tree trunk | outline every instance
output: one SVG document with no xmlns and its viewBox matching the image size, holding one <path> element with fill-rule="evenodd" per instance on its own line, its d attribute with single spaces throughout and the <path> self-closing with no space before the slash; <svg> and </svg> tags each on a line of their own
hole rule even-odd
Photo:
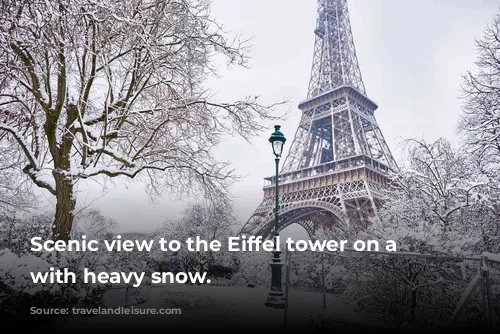
<svg viewBox="0 0 500 334">
<path fill-rule="evenodd" d="M 56 209 L 54 223 L 52 227 L 52 236 L 54 240 L 61 240 L 68 241 L 70 238 L 70 233 L 72 228 L 74 215 L 73 211 L 76 203 L 73 192 L 73 185 L 72 180 L 60 174 L 55 174 L 56 190 Z"/>
<path fill-rule="evenodd" d="M 415 317 L 417 302 L 417 290 L 415 289 L 414 288 L 411 292 L 411 308 L 410 319 L 410 323 L 414 323 L 415 321 Z"/>
<path fill-rule="evenodd" d="M 69 171 L 71 164 L 70 156 L 74 135 L 68 131 L 64 133 L 61 145 L 57 145 L 55 126 L 57 123 L 57 117 L 46 122 L 46 132 L 49 139 L 49 145 L 51 148 L 51 153 L 54 159 L 54 168 L 53 175 L 55 180 L 56 200 L 56 209 L 54 221 L 52 228 L 52 239 L 58 240 L 69 241 L 73 223 L 74 211 L 76 203 L 73 192 L 73 180 L 60 171 Z M 67 108 L 67 113 L 66 130 L 77 119 L 77 111 L 75 104 L 70 104 Z"/>
</svg>

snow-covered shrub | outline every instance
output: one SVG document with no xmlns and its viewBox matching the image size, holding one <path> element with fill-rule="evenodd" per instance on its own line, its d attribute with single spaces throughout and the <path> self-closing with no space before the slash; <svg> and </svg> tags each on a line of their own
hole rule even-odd
<svg viewBox="0 0 500 334">
<path fill-rule="evenodd" d="M 270 266 L 272 254 L 264 251 L 257 252 L 238 252 L 234 254 L 237 256 L 237 270 L 231 279 L 234 285 L 239 286 L 246 286 L 250 285 L 255 286 L 269 286 L 270 280 Z"/>
<path fill-rule="evenodd" d="M 30 251 L 32 246 L 30 241 L 32 237 L 41 237 L 43 241 L 50 239 L 51 219 L 49 215 L 39 215 L 23 219 L 8 217 L 0 217 L 0 282 L 4 295 L 0 300 L 0 310 L 6 314 L 23 316 L 32 306 L 41 307 L 67 307 L 71 306 L 88 307 L 96 307 L 102 305 L 104 294 L 109 290 L 109 286 L 102 284 L 86 284 L 83 280 L 83 269 L 87 267 L 90 271 L 99 272 L 124 271 L 140 271 L 146 267 L 145 263 L 137 261 L 130 261 L 130 257 L 123 253 L 112 253 L 104 251 L 92 252 L 78 252 L 66 251 L 62 252 Z M 114 224 L 104 224 L 97 226 L 99 222 L 110 222 L 98 212 L 91 212 L 91 215 L 83 214 L 76 221 L 73 239 L 79 239 L 82 235 L 82 230 L 89 234 L 89 238 L 100 240 L 108 235 L 108 228 Z M 70 271 L 76 274 L 76 283 L 64 284 L 34 283 L 30 273 L 44 273 L 49 272 L 51 268 Z M 134 291 L 136 302 L 144 301 L 144 290 L 148 290 L 146 285 Z"/>
<path fill-rule="evenodd" d="M 156 271 L 173 272 L 205 272 L 210 279 L 219 278 L 230 279 L 236 270 L 237 260 L 237 255 L 228 251 L 227 239 L 231 234 L 231 229 L 236 221 L 232 207 L 227 202 L 219 203 L 204 202 L 191 205 L 184 210 L 180 219 L 168 221 L 150 237 L 158 241 L 161 237 L 168 241 L 177 240 L 182 244 L 181 249 L 175 252 L 163 251 L 158 248 L 151 252 L 147 260 L 151 269 Z M 197 251 L 187 249 L 185 242 L 189 238 L 198 238 L 209 243 L 218 241 L 222 244 L 220 250 L 214 252 L 210 249 Z"/>
<path fill-rule="evenodd" d="M 52 218 L 47 214 L 41 214 L 23 218 L 18 218 L 8 215 L 0 216 L 0 249 L 8 248 L 12 252 L 18 255 L 30 253 L 30 238 L 36 236 L 43 238 L 44 240 L 49 238 L 51 231 Z"/>
<path fill-rule="evenodd" d="M 290 287 L 310 291 L 321 291 L 322 281 L 321 258 L 317 254 L 310 252 L 294 252 L 290 254 Z"/>
<path fill-rule="evenodd" d="M 363 300 L 360 305 L 363 310 L 377 315 L 389 322 L 398 324 L 409 323 L 442 324 L 447 322 L 464 291 L 478 269 L 478 262 L 469 262 L 454 259 L 458 257 L 472 255 L 471 250 L 478 241 L 473 234 L 469 235 L 453 231 L 445 231 L 438 225 L 430 223 L 420 215 L 426 213 L 425 207 L 419 207 L 419 201 L 405 202 L 405 198 L 395 201 L 380 214 L 381 221 L 375 220 L 369 228 L 357 237 L 362 240 L 377 240 L 383 248 L 387 240 L 396 240 L 398 251 L 409 255 L 385 255 L 365 253 L 352 254 L 350 261 L 346 261 L 348 288 L 347 292 L 355 298 Z M 412 254 L 428 254 L 429 257 L 412 256 Z M 408 211 L 404 209 L 408 203 Z"/>
<path fill-rule="evenodd" d="M 48 308 L 58 308 L 74 306 L 87 307 L 95 307 L 100 305 L 106 287 L 101 285 L 82 284 L 83 280 L 79 275 L 83 265 L 92 268 L 95 259 L 85 259 L 85 255 L 68 252 L 39 254 L 39 256 L 30 254 L 16 255 L 8 249 L 2 249 L 0 253 L 0 279 L 7 292 L 6 296 L 0 301 L 0 312 L 6 314 L 10 314 L 14 320 L 17 316 L 22 317 L 29 313 L 31 307 Z M 34 283 L 31 274 L 50 272 L 50 268 L 59 269 L 66 268 L 77 275 L 76 284 L 41 283 L 41 282 Z"/>
</svg>

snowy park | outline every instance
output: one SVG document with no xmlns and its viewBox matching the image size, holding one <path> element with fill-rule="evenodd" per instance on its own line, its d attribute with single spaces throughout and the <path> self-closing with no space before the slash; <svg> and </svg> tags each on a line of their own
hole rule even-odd
<svg viewBox="0 0 500 334">
<path fill-rule="evenodd" d="M 101 328 L 141 331 L 149 327 L 163 330 L 176 328 L 329 331 L 415 331 L 494 330 L 500 326 L 500 14 L 497 1 L 337 0 L 296 1 L 284 0 L 92 0 L 24 1 L 5 0 L 0 3 L 0 323 L 64 331 Z M 102 314 L 120 309 L 121 314 Z"/>
</svg>

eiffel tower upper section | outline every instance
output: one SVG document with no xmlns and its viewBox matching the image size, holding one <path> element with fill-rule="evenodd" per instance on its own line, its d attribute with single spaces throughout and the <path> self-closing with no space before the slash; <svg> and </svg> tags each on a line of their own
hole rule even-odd
<svg viewBox="0 0 500 334">
<path fill-rule="evenodd" d="M 380 205 L 391 196 L 391 184 L 390 171 L 398 169 L 374 116 L 377 105 L 367 97 L 355 50 L 346 0 L 318 0 L 317 20 L 313 61 L 307 99 L 298 105 L 303 114 L 279 176 L 279 230 L 296 223 L 305 228 L 309 235 L 313 234 L 318 226 L 330 226 L 340 232 L 352 229 L 362 229 L 368 225 L 371 217 L 375 216 Z M 276 176 L 265 178 L 264 199 L 239 233 L 270 236 L 273 228 Z"/>
<path fill-rule="evenodd" d="M 334 1 L 320 0 L 318 3 L 317 26 L 314 32 L 316 36 L 315 40 L 313 62 L 307 98 L 310 99 L 344 85 L 349 85 L 355 88 L 362 93 L 366 94 L 364 85 L 355 50 L 355 47 L 350 25 L 348 9 L 346 1 Z"/>
<path fill-rule="evenodd" d="M 320 166 L 335 162 L 327 168 L 321 168 L 318 172 L 340 169 L 354 159 L 375 166 L 382 171 L 397 168 L 396 164 L 374 117 L 374 111 L 379 107 L 367 97 L 357 57 L 350 24 L 347 0 L 318 0 L 317 25 L 315 31 L 315 41 L 313 61 L 307 99 L 298 105 L 303 112 L 301 121 L 288 155 L 283 166 L 282 173 L 297 171 Z"/>
</svg>

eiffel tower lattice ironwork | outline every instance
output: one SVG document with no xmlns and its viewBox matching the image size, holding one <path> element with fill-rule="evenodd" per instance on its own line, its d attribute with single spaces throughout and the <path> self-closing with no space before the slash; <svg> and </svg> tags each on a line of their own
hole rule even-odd
<svg viewBox="0 0 500 334">
<path fill-rule="evenodd" d="M 358 230 L 367 226 L 370 218 L 377 215 L 377 210 L 390 193 L 390 173 L 398 168 L 374 116 L 377 105 L 367 97 L 356 54 L 346 0 L 318 0 L 317 21 L 313 61 L 307 99 L 299 104 L 302 116 L 288 154 L 279 175 L 279 202 L 280 230 L 294 223 L 301 225 L 312 236 L 318 226 L 340 229 Z M 259 235 L 270 238 L 273 231 L 276 176 L 265 178 L 264 199 L 239 234 Z"/>
</svg>

